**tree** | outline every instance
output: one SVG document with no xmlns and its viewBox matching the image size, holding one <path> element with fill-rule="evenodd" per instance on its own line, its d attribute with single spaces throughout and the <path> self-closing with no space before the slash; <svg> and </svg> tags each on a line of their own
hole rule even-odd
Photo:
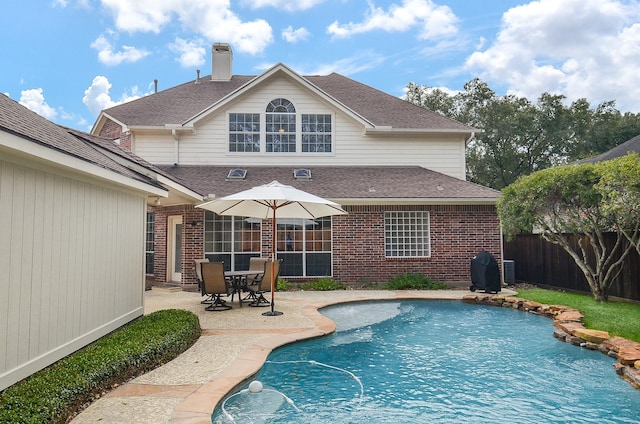
<svg viewBox="0 0 640 424">
<path fill-rule="evenodd" d="M 637 155 L 629 155 L 621 158 L 594 164 L 569 165 L 545 169 L 520 178 L 514 183 L 505 188 L 497 206 L 505 237 L 511 239 L 520 232 L 539 232 L 542 238 L 563 248 L 573 259 L 584 275 L 596 301 L 607 301 L 609 288 L 620 272 L 625 258 L 634 247 L 638 249 L 638 229 L 640 214 L 640 160 Z M 616 233 L 614 246 L 608 248 L 604 238 L 605 231 Z M 577 238 L 577 245 L 571 242 L 572 238 Z"/>
<path fill-rule="evenodd" d="M 498 96 L 485 82 L 477 78 L 465 84 L 463 92 L 455 94 L 411 83 L 407 85 L 406 100 L 481 130 L 467 145 L 467 178 L 476 183 L 500 190 L 512 183 L 520 176 L 553 166 L 564 164 L 603 152 L 635 136 L 640 134 L 640 114 L 621 114 L 616 110 L 614 101 L 603 102 L 594 109 L 584 98 L 567 105 L 565 96 L 543 93 L 534 104 L 528 99 L 511 95 Z"/>
<path fill-rule="evenodd" d="M 601 166 L 601 177 L 596 189 L 603 195 L 603 209 L 607 215 L 618 217 L 615 230 L 624 235 L 640 255 L 640 158 L 637 153 L 630 153 L 625 156 L 604 162 Z"/>
</svg>

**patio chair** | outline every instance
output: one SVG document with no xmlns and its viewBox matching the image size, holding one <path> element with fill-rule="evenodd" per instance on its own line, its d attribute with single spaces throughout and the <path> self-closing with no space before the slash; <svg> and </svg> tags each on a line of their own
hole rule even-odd
<svg viewBox="0 0 640 424">
<path fill-rule="evenodd" d="M 274 285 L 277 281 L 279 274 L 281 259 L 279 259 L 272 265 L 273 261 L 269 260 L 264 263 L 264 272 L 257 282 L 258 283 L 251 286 L 247 286 L 248 290 L 253 292 L 255 299 L 249 306 L 258 307 L 270 305 L 270 302 L 264 297 L 264 293 L 271 292 L 272 269 L 273 269 L 274 281 Z"/>
<path fill-rule="evenodd" d="M 244 291 L 249 293 L 246 297 L 241 300 L 247 302 L 254 302 L 257 298 L 254 292 L 259 288 L 258 286 L 264 272 L 265 264 L 268 260 L 267 258 L 259 257 L 251 257 L 249 261 L 249 271 L 256 271 L 256 274 L 251 274 L 247 276 Z"/>
<path fill-rule="evenodd" d="M 194 260 L 195 265 L 194 268 L 199 289 L 202 295 L 202 296 L 206 296 L 204 289 L 204 286 L 202 276 L 202 269 L 201 264 L 209 261 L 209 259 L 206 258 L 202 259 L 198 259 Z M 212 302 L 212 296 L 208 296 L 200 302 L 203 304 L 208 304 Z"/>
<path fill-rule="evenodd" d="M 205 295 L 211 296 L 211 303 L 204 309 L 208 311 L 219 311 L 231 309 L 231 305 L 229 305 L 220 297 L 223 295 L 228 296 L 228 287 L 225 275 L 223 262 L 204 262 L 201 264 L 204 289 Z"/>
</svg>

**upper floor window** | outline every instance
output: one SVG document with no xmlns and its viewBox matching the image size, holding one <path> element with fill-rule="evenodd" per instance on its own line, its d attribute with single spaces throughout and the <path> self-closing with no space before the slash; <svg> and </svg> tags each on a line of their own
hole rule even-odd
<svg viewBox="0 0 640 424">
<path fill-rule="evenodd" d="M 292 102 L 284 98 L 276 98 L 269 102 L 263 113 L 228 113 L 228 128 L 229 152 L 234 153 L 252 152 L 281 153 L 331 153 L 333 140 L 333 119 L 331 114 L 319 114 L 297 113 L 296 108 Z"/>
<path fill-rule="evenodd" d="M 229 152 L 260 152 L 260 114 L 242 113 L 231 113 L 229 116 Z"/>
<path fill-rule="evenodd" d="M 278 98 L 271 101 L 266 108 L 265 124 L 266 138 L 266 152 L 296 152 L 296 113 L 295 108 L 291 102 L 282 98 Z"/>
<path fill-rule="evenodd" d="M 331 115 L 327 114 L 302 114 L 301 118 L 302 134 L 302 152 L 331 152 L 332 140 L 332 130 Z"/>
</svg>

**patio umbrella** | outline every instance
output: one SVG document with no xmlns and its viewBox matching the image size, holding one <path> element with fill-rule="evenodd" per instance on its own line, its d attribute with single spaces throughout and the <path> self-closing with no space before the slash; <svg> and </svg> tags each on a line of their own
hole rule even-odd
<svg viewBox="0 0 640 424">
<path fill-rule="evenodd" d="M 213 212 L 219 215 L 234 216 L 242 216 L 265 219 L 272 219 L 272 267 L 276 259 L 276 226 L 277 218 L 288 218 L 311 219 L 327 216 L 348 214 L 338 204 L 273 180 L 271 183 L 255 187 L 244 191 L 207 202 L 196 206 Z M 275 274 L 271 272 L 272 279 L 271 284 L 271 310 L 262 314 L 269 316 L 279 315 L 283 313 L 274 310 Z"/>
</svg>

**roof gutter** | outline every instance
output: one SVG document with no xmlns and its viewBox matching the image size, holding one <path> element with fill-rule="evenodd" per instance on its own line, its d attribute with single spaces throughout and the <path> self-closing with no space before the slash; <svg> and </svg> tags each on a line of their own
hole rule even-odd
<svg viewBox="0 0 640 424">
<path fill-rule="evenodd" d="M 387 198 L 383 199 L 379 198 L 331 198 L 331 200 L 344 206 L 345 205 L 494 205 L 497 203 L 499 196 L 493 198 L 418 198 L 413 199 L 401 198 Z"/>
<path fill-rule="evenodd" d="M 469 129 L 428 129 L 406 128 L 394 128 L 390 126 L 376 126 L 374 127 L 365 128 L 365 134 L 428 134 L 432 135 L 445 134 L 470 134 L 467 142 L 474 137 L 476 129 L 471 129 L 471 133 Z"/>
</svg>

